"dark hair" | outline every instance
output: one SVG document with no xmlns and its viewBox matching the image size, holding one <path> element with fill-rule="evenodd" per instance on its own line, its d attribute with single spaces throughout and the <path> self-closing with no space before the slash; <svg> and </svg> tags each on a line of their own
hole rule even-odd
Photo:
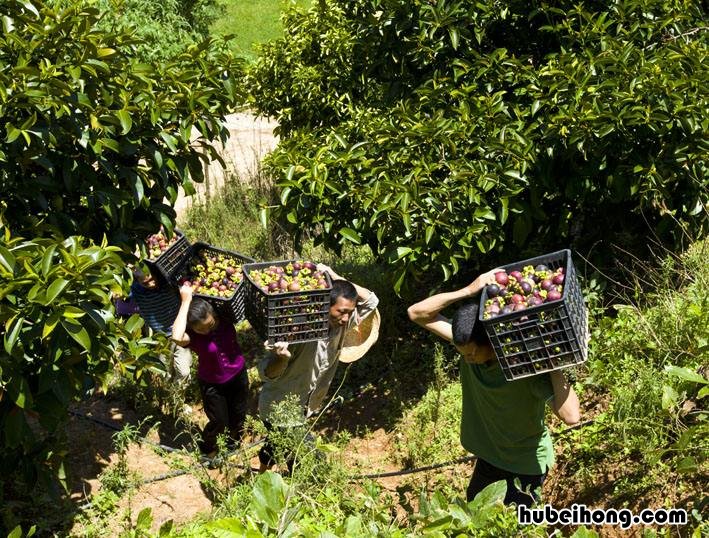
<svg viewBox="0 0 709 538">
<path fill-rule="evenodd" d="M 453 316 L 452 324 L 453 342 L 456 345 L 463 345 L 470 342 L 474 342 L 479 345 L 490 344 L 490 341 L 481 323 L 477 322 L 477 318 L 479 309 L 479 305 L 473 301 L 460 306 Z"/>
<path fill-rule="evenodd" d="M 153 280 L 158 288 L 168 287 L 168 283 L 166 279 L 156 267 L 157 266 L 144 262 L 142 262 L 133 267 L 134 280 L 138 273 L 142 273 L 142 277 L 152 277 Z M 143 284 L 140 281 L 139 284 Z"/>
<path fill-rule="evenodd" d="M 334 305 L 340 297 L 356 302 L 358 297 L 357 290 L 351 282 L 344 280 L 333 280 L 330 296 L 330 306 Z"/>
<path fill-rule="evenodd" d="M 212 305 L 204 299 L 199 298 L 195 298 L 191 301 L 188 312 L 187 322 L 190 327 L 197 323 L 202 322 L 210 315 L 217 319 L 216 313 Z"/>
</svg>

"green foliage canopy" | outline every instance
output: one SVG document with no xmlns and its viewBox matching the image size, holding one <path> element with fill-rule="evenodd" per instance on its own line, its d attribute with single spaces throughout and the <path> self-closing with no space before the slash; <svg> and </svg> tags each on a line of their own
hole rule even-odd
<svg viewBox="0 0 709 538">
<path fill-rule="evenodd" d="M 56 450 L 59 424 L 67 418 L 66 409 L 69 403 L 93 387 L 96 380 L 104 381 L 117 363 L 124 369 L 134 368 L 139 361 L 145 368 L 151 340 L 141 340 L 140 331 L 143 321 L 136 315 L 125 324 L 116 321 L 111 304 L 111 291 L 120 291 L 126 270 L 117 247 L 89 244 L 81 237 L 73 236 L 66 239 L 37 238 L 30 240 L 11 236 L 8 228 L 0 227 L 0 331 L 3 340 L 0 355 L 0 473 L 4 480 L 18 470 L 30 484 L 39 477 L 46 478 L 48 469 L 61 470 L 61 456 Z"/>
<path fill-rule="evenodd" d="M 98 10 L 78 2 L 55 10 L 36 0 L 11 0 L 0 3 L 0 208 L 0 340 L 0 475 L 5 482 L 15 484 L 12 473 L 18 470 L 29 487 L 38 477 L 61 476 L 60 422 L 67 419 L 67 404 L 89 392 L 117 367 L 137 375 L 154 365 L 158 343 L 140 337 L 141 320 L 136 316 L 123 325 L 114 319 L 111 292 L 124 292 L 130 280 L 123 263 L 147 234 L 163 226 L 171 232 L 175 218 L 174 205 L 180 187 L 193 193 L 193 181 L 202 181 L 204 160 L 219 158 L 211 142 L 227 136 L 222 119 L 241 98 L 238 81 L 242 67 L 231 55 L 216 52 L 208 40 L 165 64 L 141 64 L 134 55 L 137 42 L 129 33 L 101 30 Z"/>
<path fill-rule="evenodd" d="M 306 12 L 291 10 L 284 20 L 285 37 L 267 44 L 248 76 L 253 102 L 261 113 L 278 118 L 283 139 L 268 163 L 279 179 L 281 205 L 273 208 L 299 238 L 305 231 L 335 250 L 344 242 L 364 243 L 397 266 L 396 289 L 411 275 L 438 273 L 447 278 L 458 271 L 461 263 L 496 249 L 570 245 L 587 249 L 597 241 L 644 237 L 650 225 L 661 240 L 677 241 L 682 231 L 706 231 L 708 188 L 706 160 L 709 103 L 706 77 L 707 35 L 701 1 L 620 0 L 615 2 L 505 2 L 362 0 L 345 3 L 323 0 Z"/>
<path fill-rule="evenodd" d="M 172 230 L 175 214 L 172 208 L 181 185 L 187 193 L 193 192 L 192 182 L 203 180 L 203 160 L 219 158 L 210 142 L 228 136 L 222 120 L 240 97 L 237 82 L 241 65 L 228 54 L 213 53 L 206 42 L 169 63 L 154 65 L 139 63 L 130 54 L 136 42 L 129 34 L 97 30 L 98 10 L 77 5 L 56 12 L 37 2 L 10 1 L 0 4 L 0 17 L 4 31 L 0 38 L 0 190 L 5 206 L 5 217 L 13 231 L 32 230 L 32 236 L 52 229 L 65 236 L 79 234 L 99 241 L 105 232 L 111 244 L 127 244 L 156 230 L 160 224 Z"/>
<path fill-rule="evenodd" d="M 209 37 L 209 29 L 213 22 L 223 13 L 224 9 L 219 0 L 198 0 L 194 1 L 180 0 L 47 0 L 47 5 L 58 8 L 68 7 L 78 3 L 88 7 L 92 6 L 102 14 L 97 28 L 114 32 L 131 34 L 138 40 L 134 48 L 135 55 L 144 61 L 164 61 L 174 58 L 185 51 L 192 45 Z"/>
</svg>

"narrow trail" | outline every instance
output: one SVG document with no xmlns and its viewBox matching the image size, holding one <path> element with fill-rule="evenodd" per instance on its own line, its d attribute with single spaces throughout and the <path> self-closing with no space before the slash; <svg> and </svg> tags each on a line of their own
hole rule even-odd
<svg viewBox="0 0 709 538">
<path fill-rule="evenodd" d="M 264 118 L 257 117 L 250 113 L 245 112 L 230 115 L 226 117 L 226 126 L 230 132 L 230 136 L 226 143 L 218 149 L 226 164 L 225 170 L 218 161 L 212 162 L 205 170 L 205 181 L 196 185 L 196 195 L 187 197 L 181 189 L 175 206 L 178 222 L 182 219 L 189 207 L 197 200 L 205 200 L 215 195 L 224 184 L 225 179 L 234 177 L 244 180 L 255 175 L 258 170 L 261 159 L 277 145 L 278 139 L 273 132 L 278 125 L 275 121 Z"/>
</svg>

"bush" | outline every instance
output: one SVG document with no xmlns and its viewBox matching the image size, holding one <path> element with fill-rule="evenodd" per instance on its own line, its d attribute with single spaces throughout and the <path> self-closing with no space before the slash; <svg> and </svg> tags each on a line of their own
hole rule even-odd
<svg viewBox="0 0 709 538">
<path fill-rule="evenodd" d="M 210 141 L 228 136 L 221 120 L 240 97 L 237 82 L 241 66 L 231 56 L 208 52 L 207 45 L 192 49 L 171 63 L 152 66 L 136 62 L 130 51 L 136 42 L 129 33 L 111 33 L 98 29 L 99 11 L 78 4 L 56 12 L 39 2 L 14 0 L 0 4 L 0 14 L 5 30 L 0 38 L 0 95 L 13 97 L 0 99 L 0 184 L 6 221 L 17 234 L 30 229 L 33 235 L 78 234 L 100 241 L 105 233 L 110 244 L 121 244 L 133 251 L 138 241 L 162 225 L 171 231 L 175 217 L 172 207 L 181 186 L 188 194 L 194 191 L 192 182 L 203 180 L 203 160 L 219 158 Z"/>
<path fill-rule="evenodd" d="M 94 6 L 102 15 L 97 27 L 104 30 L 132 34 L 137 40 L 131 51 L 143 61 L 150 62 L 171 60 L 185 52 L 189 47 L 209 38 L 209 28 L 224 12 L 224 7 L 220 0 L 200 0 L 187 2 L 182 0 L 47 0 L 47 5 L 62 9 L 79 3 L 85 7 Z"/>
<path fill-rule="evenodd" d="M 620 444 L 624 452 L 638 452 L 653 466 L 663 459 L 676 469 L 688 472 L 696 471 L 705 449 L 702 441 L 709 432 L 707 424 L 706 398 L 709 394 L 706 368 L 709 355 L 709 277 L 706 270 L 706 259 L 709 252 L 709 241 L 704 240 L 695 243 L 681 256 L 669 255 L 658 269 L 645 266 L 634 269 L 637 303 L 628 305 L 619 305 L 617 318 L 605 318 L 597 330 L 590 369 L 593 381 L 610 392 L 612 399 L 610 413 L 615 434 L 608 439 Z M 644 290 L 649 279 L 655 287 L 650 292 Z"/>
<path fill-rule="evenodd" d="M 279 119 L 282 140 L 267 162 L 280 190 L 281 207 L 274 211 L 298 239 L 307 233 L 338 252 L 343 243 L 365 244 L 395 267 L 395 288 L 411 286 L 412 280 L 432 274 L 449 278 L 466 262 L 480 267 L 481 255 L 504 249 L 509 260 L 569 245 L 588 251 L 596 243 L 618 242 L 631 248 L 651 230 L 663 241 L 679 245 L 684 229 L 694 233 L 707 229 L 707 142 L 701 127 L 709 109 L 701 59 L 708 49 L 701 1 L 626 0 L 609 4 L 528 2 L 420 2 L 358 0 L 344 4 L 330 0 L 315 3 L 308 12 L 293 10 L 284 18 L 285 37 L 267 44 L 247 77 L 253 101 L 259 111 Z M 606 262 L 606 248 L 595 248 L 592 253 Z"/>
<path fill-rule="evenodd" d="M 11 236 L 6 228 L 0 227 L 0 315 L 4 348 L 0 352 L 0 468 L 3 486 L 13 484 L 15 490 L 33 486 L 37 479 L 42 479 L 47 490 L 47 480 L 54 475 L 63 479 L 62 452 L 56 449 L 60 446 L 62 426 L 66 420 L 68 404 L 106 382 L 114 367 L 140 375 L 141 370 L 160 364 L 151 350 L 155 342 L 140 337 L 141 319 L 134 315 L 125 325 L 114 319 L 111 304 L 111 291 L 120 291 L 119 283 L 126 270 L 116 247 L 91 244 L 76 235 L 65 240 L 41 239 L 28 240 Z"/>
<path fill-rule="evenodd" d="M 123 325 L 113 318 L 112 293 L 124 293 L 130 278 L 124 264 L 138 247 L 144 249 L 143 237 L 162 226 L 171 231 L 176 217 L 172 205 L 180 188 L 193 193 L 193 181 L 201 181 L 203 160 L 217 157 L 211 142 L 228 134 L 221 121 L 240 97 L 237 81 L 241 65 L 230 56 L 210 51 L 208 42 L 169 63 L 157 66 L 140 63 L 133 56 L 134 38 L 127 32 L 114 33 L 99 29 L 100 12 L 77 2 L 56 11 L 38 0 L 11 0 L 0 3 L 0 117 L 0 232 L 0 333 L 5 347 L 0 351 L 0 463 L 4 485 L 12 485 L 14 494 L 38 479 L 63 478 L 61 432 L 69 403 L 104 383 L 113 366 L 139 377 L 144 368 L 158 367 L 156 342 L 138 336 L 142 321 L 136 316 Z"/>
</svg>

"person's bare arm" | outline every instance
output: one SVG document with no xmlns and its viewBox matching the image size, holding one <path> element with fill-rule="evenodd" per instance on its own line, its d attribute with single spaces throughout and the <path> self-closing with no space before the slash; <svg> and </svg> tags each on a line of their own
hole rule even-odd
<svg viewBox="0 0 709 538">
<path fill-rule="evenodd" d="M 494 273 L 500 270 L 492 270 L 479 276 L 470 284 L 456 291 L 437 294 L 412 305 L 407 310 L 410 320 L 448 341 L 452 341 L 452 329 L 450 319 L 442 315 L 441 311 L 447 307 L 461 300 L 475 296 L 487 285 L 495 282 Z"/>
<path fill-rule="evenodd" d="M 561 371 L 556 370 L 549 373 L 551 379 L 554 395 L 551 404 L 552 409 L 555 414 L 568 425 L 572 425 L 577 424 L 580 420 L 580 407 L 578 398 L 572 386 Z"/>
<path fill-rule="evenodd" d="M 190 342 L 189 336 L 186 332 L 187 320 L 188 313 L 192 298 L 193 291 L 190 286 L 183 285 L 180 289 L 181 304 L 175 320 L 173 324 L 172 335 L 172 339 L 179 345 L 186 348 Z"/>
<path fill-rule="evenodd" d="M 338 274 L 330 267 L 324 264 L 317 264 L 316 269 L 324 273 L 327 272 L 333 280 L 348 280 Z M 371 291 L 355 283 L 350 281 L 350 282 L 355 288 L 357 292 L 358 296 L 358 302 L 362 302 L 367 300 L 371 293 Z"/>
</svg>

